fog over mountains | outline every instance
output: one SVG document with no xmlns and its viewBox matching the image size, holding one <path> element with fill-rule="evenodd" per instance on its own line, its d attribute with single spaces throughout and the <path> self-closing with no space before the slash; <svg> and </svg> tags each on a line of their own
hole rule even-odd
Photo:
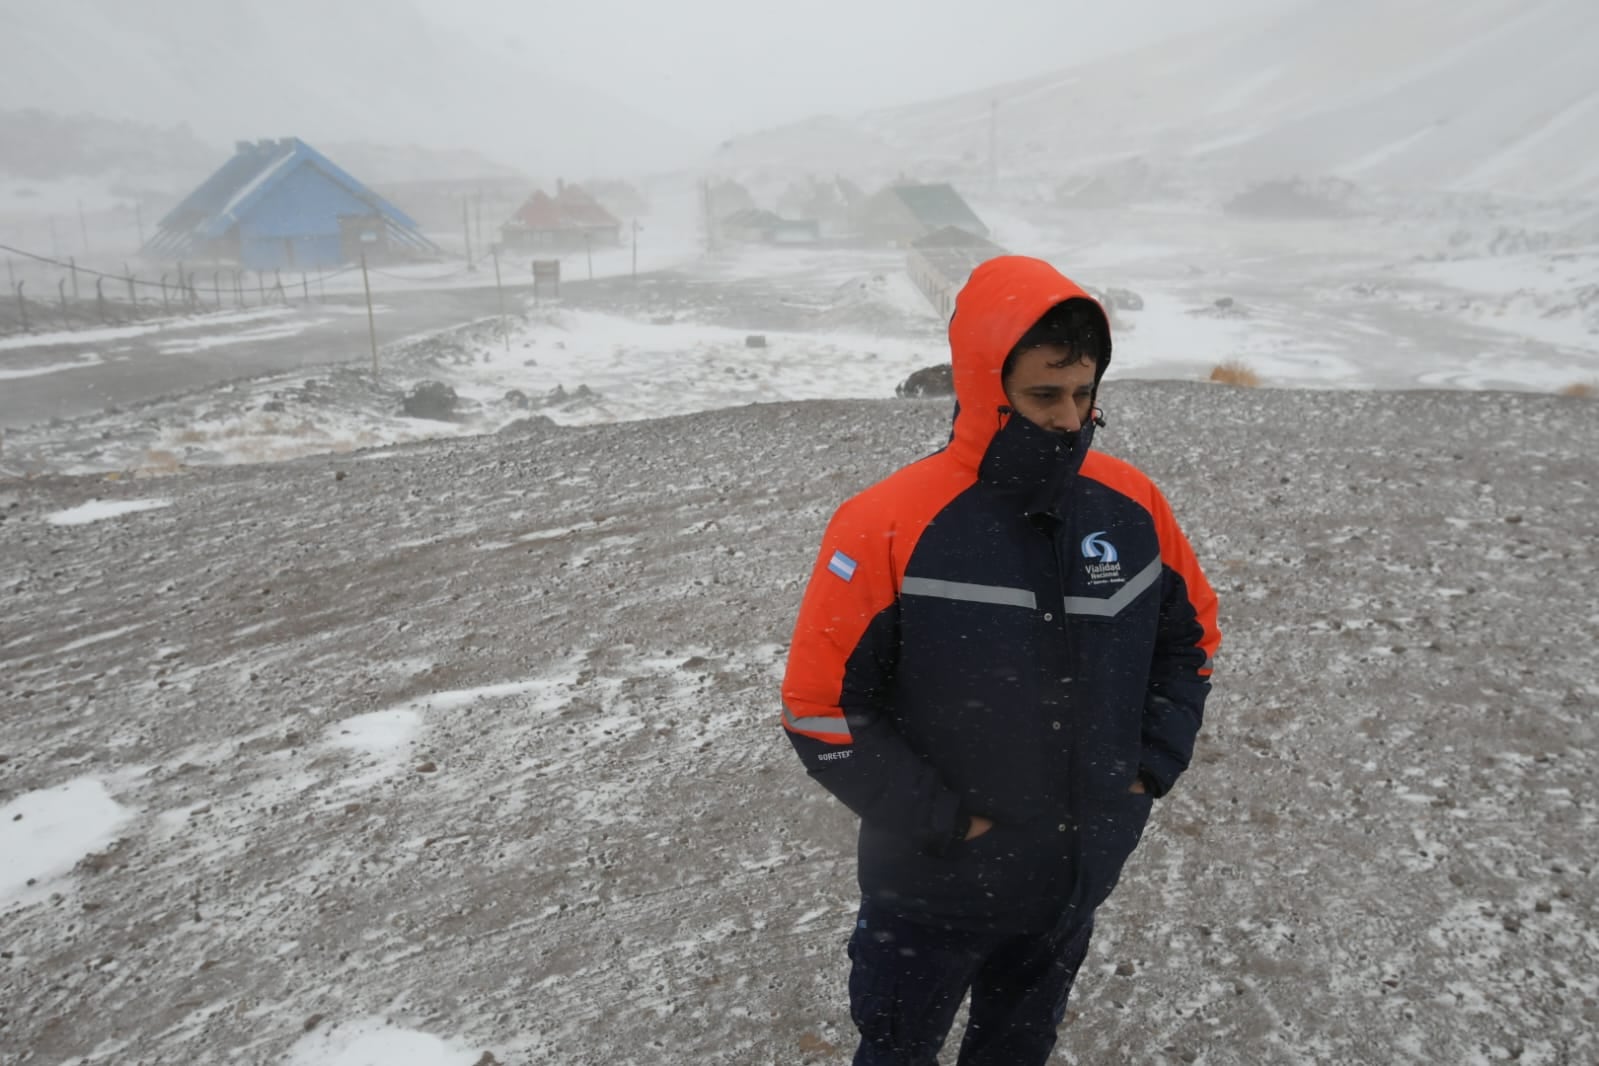
<svg viewBox="0 0 1599 1066">
<path fill-rule="evenodd" d="M 1335 176 L 1375 186 L 1481 191 L 1542 198 L 1587 197 L 1599 190 L 1599 93 L 1591 59 L 1599 50 L 1599 11 L 1587 0 L 1382 3 L 1378 0 L 1357 0 L 1252 17 L 1156 46 L 977 92 L 841 119 L 811 121 L 741 139 L 718 154 L 720 167 L 747 172 L 792 167 L 898 170 L 939 166 L 986 175 L 992 135 L 1000 177 L 1094 174 L 1134 159 L 1220 184 L 1289 176 Z"/>
<path fill-rule="evenodd" d="M 225 148 L 235 139 L 292 134 L 316 140 L 468 149 L 536 175 L 644 174 L 707 163 L 721 173 L 842 172 L 870 182 L 904 173 L 986 179 L 995 163 L 1000 179 L 1123 173 L 1128 161 L 1214 186 L 1291 176 L 1335 176 L 1370 186 L 1496 192 L 1518 197 L 1579 198 L 1599 193 L 1599 159 L 1585 147 L 1599 141 L 1599 80 L 1589 70 L 1599 47 L 1599 15 L 1589 0 L 1298 4 L 1243 16 L 1206 30 L 1017 81 L 906 106 L 831 113 L 735 137 L 717 151 L 650 100 L 624 102 L 629 82 L 601 38 L 576 45 L 593 53 L 593 84 L 613 85 L 613 94 L 551 76 L 511 27 L 497 47 L 486 46 L 434 9 L 369 0 L 208 3 L 156 0 L 134 6 L 99 0 L 61 0 L 15 19 L 0 42 L 0 105 L 192 127 L 198 136 Z M 827 79 L 828 56 L 817 54 L 815 78 Z M 729 93 L 758 93 L 762 86 L 739 83 Z M 951 57 L 929 53 L 928 64 L 949 64 Z M 853 29 L 838 27 L 842 49 Z"/>
<path fill-rule="evenodd" d="M 186 121 L 199 136 L 230 149 L 234 140 L 295 135 L 314 142 L 352 140 L 474 149 L 533 173 L 592 173 L 675 165 L 691 157 L 687 140 L 665 123 L 590 89 L 554 79 L 504 53 L 491 55 L 448 27 L 426 19 L 406 0 L 286 0 L 209 3 L 192 0 L 150 0 L 132 6 L 108 0 L 63 0 L 29 9 L 26 19 L 12 17 L 0 39 L 0 107 L 89 114 L 173 126 Z"/>
</svg>

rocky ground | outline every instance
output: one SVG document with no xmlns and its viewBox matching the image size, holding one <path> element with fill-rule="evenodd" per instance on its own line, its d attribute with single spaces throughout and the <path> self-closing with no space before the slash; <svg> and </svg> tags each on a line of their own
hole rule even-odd
<svg viewBox="0 0 1599 1066">
<path fill-rule="evenodd" d="M 651 421 L 564 428 L 533 420 L 502 434 L 260 465 L 202 467 L 147 480 L 52 476 L 0 483 L 0 828 L 14 848 L 39 797 L 58 789 L 98 790 L 117 811 L 114 833 L 66 869 L 0 890 L 0 1058 L 17 1064 L 280 1062 L 306 1039 L 373 1018 L 451 1041 L 469 1063 L 844 1063 L 851 1047 L 843 949 L 854 907 L 850 816 L 804 777 L 777 725 L 776 687 L 799 592 L 824 520 L 841 497 L 945 439 L 947 400 L 763 404 Z M 1055 1061 L 1066 1063 L 1589 1063 L 1599 1058 L 1599 942 L 1594 858 L 1599 691 L 1599 434 L 1591 402 L 1530 394 L 1246 391 L 1198 384 L 1112 383 L 1101 445 L 1142 465 L 1164 486 L 1221 595 L 1225 642 L 1196 766 L 1158 813 L 1098 931 Z M 49 520 L 91 501 L 160 505 L 74 526 Z"/>
</svg>

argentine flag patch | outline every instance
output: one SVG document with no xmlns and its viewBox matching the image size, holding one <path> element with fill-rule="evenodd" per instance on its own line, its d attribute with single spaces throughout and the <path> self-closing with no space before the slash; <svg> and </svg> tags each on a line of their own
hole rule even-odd
<svg viewBox="0 0 1599 1066">
<path fill-rule="evenodd" d="M 828 564 L 828 570 L 846 582 L 851 581 L 857 567 L 857 562 L 840 551 L 836 550 Z"/>
</svg>

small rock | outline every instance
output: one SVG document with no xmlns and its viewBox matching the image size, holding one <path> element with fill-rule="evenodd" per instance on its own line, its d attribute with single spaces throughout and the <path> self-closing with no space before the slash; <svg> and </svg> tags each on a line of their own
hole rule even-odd
<svg viewBox="0 0 1599 1066">
<path fill-rule="evenodd" d="M 747 335 L 745 339 L 745 347 L 751 349 L 763 349 L 767 347 L 767 341 L 765 335 L 753 334 L 755 335 Z"/>
<path fill-rule="evenodd" d="M 429 380 L 417 383 L 403 399 L 402 406 L 405 414 L 411 417 L 442 421 L 449 420 L 454 413 L 458 400 L 455 390 L 443 382 Z"/>
<path fill-rule="evenodd" d="M 430 760 L 417 767 L 417 772 L 427 774 L 435 773 L 438 770 L 436 764 Z"/>
<path fill-rule="evenodd" d="M 303 1025 L 303 1031 L 309 1032 L 315 1029 L 326 1016 L 320 1013 L 316 1013 L 307 1018 Z"/>
<path fill-rule="evenodd" d="M 835 1054 L 838 1050 L 837 1046 L 826 1040 L 814 1032 L 805 1032 L 798 1038 L 798 1045 L 800 1052 L 808 1054 Z"/>
<path fill-rule="evenodd" d="M 912 373 L 896 387 L 896 395 L 902 398 L 945 397 L 954 395 L 951 364 L 941 363 L 920 369 Z"/>
<path fill-rule="evenodd" d="M 1135 967 L 1133 963 L 1129 961 L 1123 961 L 1117 964 L 1115 971 L 1117 976 L 1128 977 L 1135 975 Z"/>
<path fill-rule="evenodd" d="M 1139 294 L 1129 289 L 1115 288 L 1108 288 L 1105 293 L 1106 300 L 1114 309 L 1137 311 L 1144 309 L 1144 300 Z"/>
<path fill-rule="evenodd" d="M 346 472 L 342 470 L 337 470 L 334 475 L 336 481 L 343 481 L 347 476 Z"/>
</svg>

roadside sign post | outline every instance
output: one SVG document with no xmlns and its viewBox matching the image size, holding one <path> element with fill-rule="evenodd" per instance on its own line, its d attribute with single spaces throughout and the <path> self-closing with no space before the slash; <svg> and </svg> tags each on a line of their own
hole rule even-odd
<svg viewBox="0 0 1599 1066">
<path fill-rule="evenodd" d="M 375 321 L 368 272 L 366 251 L 363 243 L 360 258 L 368 318 L 372 363 L 372 370 L 375 380 L 379 375 L 378 352 L 375 329 Z M 363 234 L 363 242 L 367 241 L 367 236 Z"/>
<path fill-rule="evenodd" d="M 504 295 L 497 246 L 492 251 L 494 265 L 500 329 L 505 350 L 508 354 L 510 349 L 508 329 L 506 321 Z"/>
<path fill-rule="evenodd" d="M 554 297 L 558 299 L 560 294 L 560 259 L 550 260 L 532 260 L 532 270 L 534 281 L 534 297 L 537 302 L 543 294 L 546 285 L 552 288 Z"/>
</svg>

